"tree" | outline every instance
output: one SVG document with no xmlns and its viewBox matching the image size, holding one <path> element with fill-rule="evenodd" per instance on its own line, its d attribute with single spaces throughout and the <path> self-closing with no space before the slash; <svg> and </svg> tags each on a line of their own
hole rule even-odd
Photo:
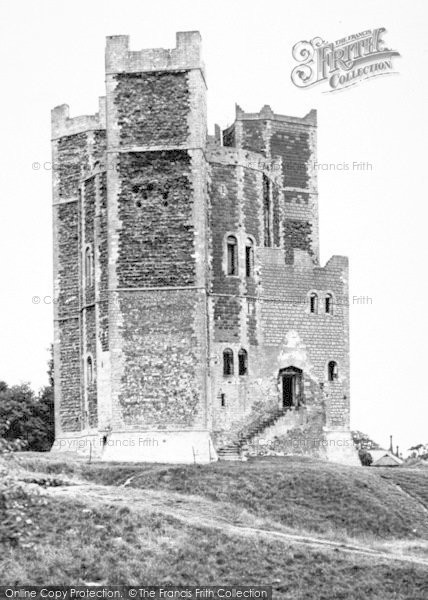
<svg viewBox="0 0 428 600">
<path fill-rule="evenodd" d="M 46 386 L 36 395 L 27 383 L 10 387 L 4 382 L 0 382 L 0 437 L 9 442 L 16 440 L 28 450 L 41 451 L 49 450 L 54 440 L 54 412 L 53 389 L 53 369 L 52 346 L 51 349 L 51 356 L 48 367 L 48 375 L 50 385 Z"/>
<path fill-rule="evenodd" d="M 363 450 L 380 449 L 380 446 L 374 441 L 366 434 L 360 431 L 356 430 L 351 432 L 351 433 L 355 447 L 359 450 Z"/>
<path fill-rule="evenodd" d="M 358 452 L 359 457 L 360 461 L 363 466 L 371 466 L 373 459 L 369 451 L 368 451 L 364 449 L 360 449 Z"/>
<path fill-rule="evenodd" d="M 421 458 L 425 460 L 428 460 L 428 443 L 426 444 L 419 443 L 419 444 L 413 446 L 408 449 L 412 452 L 412 457 L 415 458 Z"/>
<path fill-rule="evenodd" d="M 45 386 L 39 393 L 35 407 L 35 414 L 43 425 L 43 429 L 39 431 L 39 435 L 36 443 L 32 446 L 31 450 L 45 451 L 50 449 L 55 439 L 54 420 L 54 394 L 52 386 Z"/>
<path fill-rule="evenodd" d="M 50 428 L 48 421 L 49 405 L 44 394 L 41 398 L 35 396 L 33 391 L 28 384 L 22 384 L 8 388 L 0 393 L 0 421 L 4 424 L 2 434 L 3 438 L 10 441 L 15 440 L 25 441 L 26 445 L 29 450 L 44 450 L 48 449 L 46 435 Z"/>
<path fill-rule="evenodd" d="M 49 384 L 53 392 L 54 384 L 54 361 L 53 348 L 53 344 L 51 344 L 49 349 L 50 353 L 50 358 L 48 362 L 48 372 L 47 370 Z"/>
</svg>

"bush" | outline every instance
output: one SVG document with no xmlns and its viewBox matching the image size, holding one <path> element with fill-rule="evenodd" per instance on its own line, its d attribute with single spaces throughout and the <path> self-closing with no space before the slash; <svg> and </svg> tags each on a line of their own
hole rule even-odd
<svg viewBox="0 0 428 600">
<path fill-rule="evenodd" d="M 373 459 L 371 455 L 368 451 L 361 449 L 358 451 L 360 461 L 363 466 L 369 466 L 373 463 Z"/>
<path fill-rule="evenodd" d="M 41 390 L 40 394 L 36 396 L 29 386 L 25 384 L 9 387 L 4 382 L 0 382 L 0 437 L 10 442 L 9 449 L 16 450 L 26 449 L 36 451 L 46 451 L 50 449 L 54 440 L 54 421 L 53 390 L 51 386 L 47 386 Z"/>
</svg>

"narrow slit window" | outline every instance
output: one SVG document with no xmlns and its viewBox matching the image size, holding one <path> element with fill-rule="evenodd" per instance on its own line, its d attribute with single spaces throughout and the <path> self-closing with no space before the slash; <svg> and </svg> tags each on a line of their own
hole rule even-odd
<svg viewBox="0 0 428 600">
<path fill-rule="evenodd" d="M 92 357 L 88 355 L 86 363 L 86 376 L 87 384 L 88 386 L 92 384 L 94 380 L 93 363 Z"/>
<path fill-rule="evenodd" d="M 226 395 L 223 393 L 221 393 L 220 398 L 221 407 L 224 408 L 226 407 Z"/>
<path fill-rule="evenodd" d="M 238 247 L 237 240 L 235 236 L 228 236 L 227 241 L 227 275 L 238 275 Z"/>
<path fill-rule="evenodd" d="M 326 313 L 331 314 L 333 313 L 333 299 L 331 295 L 332 294 L 327 294 L 325 298 L 325 311 Z"/>
<path fill-rule="evenodd" d="M 93 261 L 93 254 L 92 249 L 89 245 L 85 251 L 85 281 L 86 287 L 91 287 L 93 284 L 93 268 L 94 270 Z"/>
<path fill-rule="evenodd" d="M 253 243 L 251 239 L 247 239 L 245 251 L 246 267 L 246 277 L 249 278 L 249 277 L 253 277 L 254 273 L 254 247 Z"/>
<path fill-rule="evenodd" d="M 228 376 L 233 375 L 234 371 L 234 362 L 233 351 L 230 349 L 225 349 L 223 353 L 223 372 L 224 376 Z"/>
<path fill-rule="evenodd" d="M 271 212 L 270 189 L 270 182 L 268 178 L 263 174 L 263 204 L 264 226 L 264 247 L 271 247 Z"/>
<path fill-rule="evenodd" d="M 246 375 L 248 372 L 248 355 L 246 350 L 244 349 L 240 349 L 238 355 L 239 376 L 240 375 Z"/>
</svg>

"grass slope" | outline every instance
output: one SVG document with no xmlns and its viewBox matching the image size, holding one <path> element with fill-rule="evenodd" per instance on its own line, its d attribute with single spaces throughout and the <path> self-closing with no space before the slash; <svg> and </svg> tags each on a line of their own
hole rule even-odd
<svg viewBox="0 0 428 600">
<path fill-rule="evenodd" d="M 240 463 L 219 462 L 207 466 L 195 465 L 180 466 L 104 463 L 64 462 L 64 460 L 43 460 L 43 456 L 20 455 L 28 467 L 55 472 L 70 472 L 95 482 L 112 485 L 119 485 L 130 479 L 129 485 L 136 488 L 166 490 L 197 495 L 243 508 L 259 517 L 268 518 L 293 529 L 316 533 L 348 536 L 360 538 L 401 539 L 428 539 L 428 514 L 421 502 L 428 498 L 428 470 L 403 469 L 354 468 L 303 458 L 269 458 Z"/>
<path fill-rule="evenodd" d="M 388 481 L 400 486 L 403 491 L 411 496 L 428 509 L 428 470 L 425 466 L 421 468 L 401 469 L 396 468 L 392 469 L 382 469 L 381 476 Z"/>
<path fill-rule="evenodd" d="M 217 531 L 184 525 L 173 518 L 155 514 L 138 519 L 127 506 L 120 509 L 111 507 L 89 508 L 83 503 L 48 499 L 47 503 L 27 514 L 39 525 L 32 549 L 5 546 L 0 557 L 0 580 L 3 585 L 25 584 L 56 585 L 97 584 L 212 585 L 273 585 L 275 599 L 294 600 L 362 600 L 384 600 L 389 597 L 398 600 L 421 600 L 426 598 L 427 575 L 424 568 L 393 562 L 351 556 L 335 551 L 320 551 L 281 542 L 223 534 Z"/>
</svg>

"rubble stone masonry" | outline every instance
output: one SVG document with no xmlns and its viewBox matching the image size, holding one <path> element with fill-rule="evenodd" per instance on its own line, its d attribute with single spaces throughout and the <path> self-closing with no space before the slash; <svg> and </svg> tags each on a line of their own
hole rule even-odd
<svg viewBox="0 0 428 600">
<path fill-rule="evenodd" d="M 174 49 L 130 50 L 128 36 L 109 36 L 106 48 L 106 96 L 100 99 L 98 114 L 71 118 L 66 104 L 52 110 L 53 188 L 56 447 L 70 450 L 74 446 L 108 460 L 137 460 L 159 462 L 209 462 L 223 456 L 226 448 L 253 448 L 268 438 L 276 452 L 288 452 L 291 440 L 295 451 L 356 464 L 353 450 L 329 452 L 328 440 L 349 439 L 348 259 L 334 255 L 324 267 L 319 264 L 318 201 L 316 174 L 316 113 L 312 110 L 303 118 L 275 114 L 268 105 L 256 113 L 246 113 L 237 105 L 235 122 L 223 132 L 216 125 L 215 136 L 207 136 L 206 79 L 199 32 L 180 32 Z"/>
</svg>

